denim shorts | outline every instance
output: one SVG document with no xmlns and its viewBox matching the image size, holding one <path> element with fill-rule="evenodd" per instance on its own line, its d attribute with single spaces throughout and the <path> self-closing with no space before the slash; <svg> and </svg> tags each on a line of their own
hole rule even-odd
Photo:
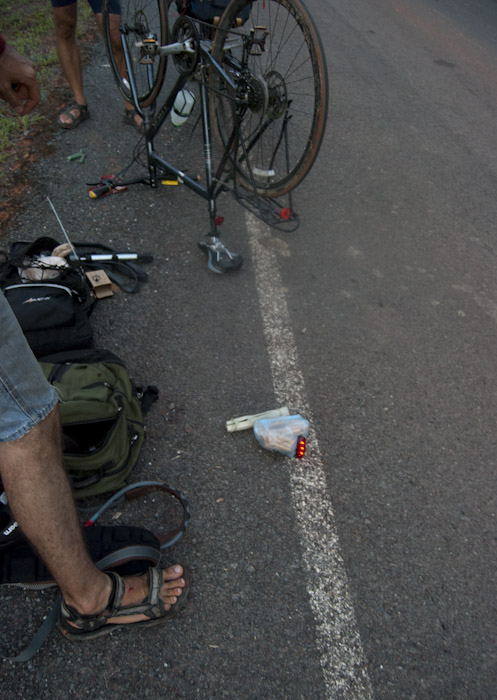
<svg viewBox="0 0 497 700">
<path fill-rule="evenodd" d="M 18 439 L 27 433 L 50 413 L 57 403 L 57 394 L 45 377 L 25 338 L 16 318 L 2 292 L 0 293 L 0 442 L 7 442 Z"/>
<path fill-rule="evenodd" d="M 102 13 L 103 0 L 88 0 L 94 14 Z M 75 4 L 78 0 L 51 0 L 52 7 L 63 7 Z M 121 14 L 120 5 L 119 0 L 111 0 L 109 3 L 109 9 L 111 14 Z"/>
</svg>

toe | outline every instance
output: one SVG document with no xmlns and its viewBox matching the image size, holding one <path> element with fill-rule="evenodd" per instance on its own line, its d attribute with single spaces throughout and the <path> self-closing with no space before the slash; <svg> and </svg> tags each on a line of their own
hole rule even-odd
<svg viewBox="0 0 497 700">
<path fill-rule="evenodd" d="M 163 580 L 164 582 L 168 581 L 172 581 L 181 577 L 183 573 L 183 568 L 179 565 L 175 565 L 163 570 Z"/>
</svg>

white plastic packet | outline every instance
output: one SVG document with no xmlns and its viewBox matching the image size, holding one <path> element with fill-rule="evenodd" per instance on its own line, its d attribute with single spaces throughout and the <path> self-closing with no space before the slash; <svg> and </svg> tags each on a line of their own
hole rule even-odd
<svg viewBox="0 0 497 700">
<path fill-rule="evenodd" d="M 290 457 L 302 457 L 305 451 L 305 441 L 309 435 L 310 423 L 300 415 L 298 414 L 293 416 L 263 419 L 257 420 L 254 425 L 254 433 L 260 445 L 267 449 L 278 452 Z"/>
</svg>

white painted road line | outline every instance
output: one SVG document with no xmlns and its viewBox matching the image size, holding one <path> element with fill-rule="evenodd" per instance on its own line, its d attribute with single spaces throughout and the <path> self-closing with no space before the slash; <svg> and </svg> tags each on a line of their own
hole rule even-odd
<svg viewBox="0 0 497 700">
<path fill-rule="evenodd" d="M 310 421 L 311 429 L 306 457 L 301 460 L 291 460 L 291 486 L 304 560 L 308 573 L 307 588 L 317 631 L 317 644 L 324 676 L 327 700 L 370 700 L 373 696 L 353 607 L 351 603 L 346 572 L 339 545 L 332 506 L 328 492 L 323 464 L 316 436 L 312 429 L 313 421 L 307 400 L 303 376 L 300 370 L 295 340 L 291 329 L 287 305 L 275 254 L 263 243 L 269 236 L 269 229 L 252 215 L 247 215 L 247 225 L 265 335 L 270 361 L 275 394 L 278 405 L 287 406 L 293 411 L 297 411 Z"/>
</svg>

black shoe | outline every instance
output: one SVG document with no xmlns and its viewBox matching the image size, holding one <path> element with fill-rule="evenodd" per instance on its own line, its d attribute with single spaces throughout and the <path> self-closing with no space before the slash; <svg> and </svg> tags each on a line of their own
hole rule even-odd
<svg viewBox="0 0 497 700">
<path fill-rule="evenodd" d="M 243 261 L 242 256 L 228 250 L 218 237 L 209 236 L 198 242 L 198 247 L 208 255 L 208 268 L 212 271 L 220 274 L 230 271 L 236 271 L 241 268 Z"/>
</svg>

